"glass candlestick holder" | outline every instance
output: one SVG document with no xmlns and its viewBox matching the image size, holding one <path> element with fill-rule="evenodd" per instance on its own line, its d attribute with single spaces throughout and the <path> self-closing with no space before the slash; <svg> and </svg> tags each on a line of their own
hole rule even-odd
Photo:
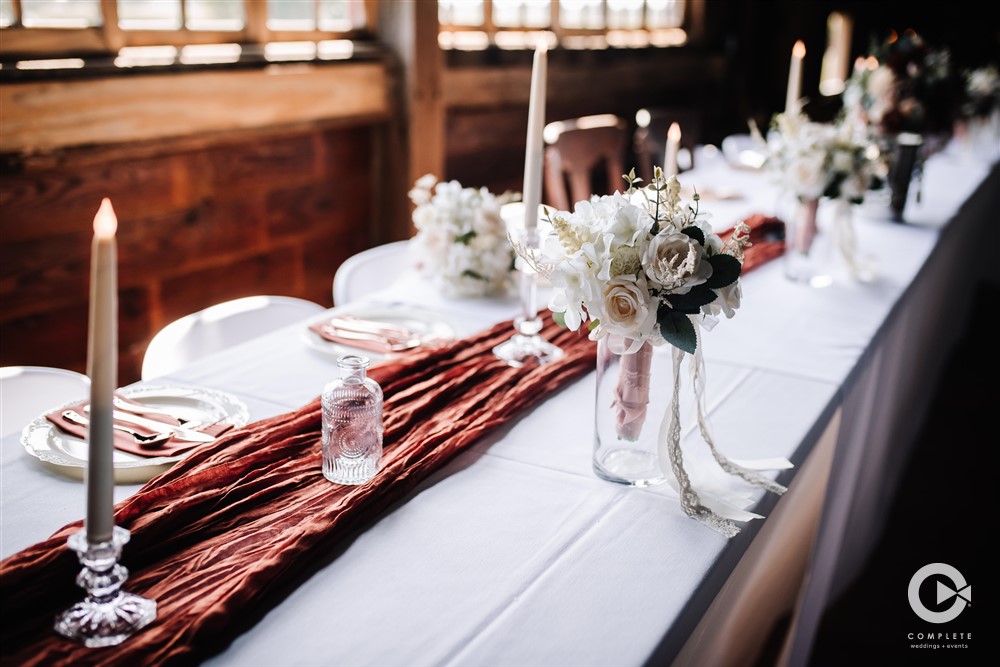
<svg viewBox="0 0 1000 667">
<path fill-rule="evenodd" d="M 86 598 L 58 616 L 54 627 L 58 633 L 92 648 L 117 645 L 156 619 L 156 602 L 121 590 L 129 571 L 119 563 L 122 548 L 130 539 L 129 530 L 115 526 L 110 541 L 94 543 L 87 541 L 85 529 L 70 536 L 67 542 L 69 548 L 76 552 L 83 567 L 75 582 L 87 592 Z"/>
<path fill-rule="evenodd" d="M 520 274 L 520 298 L 522 314 L 514 320 L 515 334 L 508 340 L 494 347 L 493 351 L 496 357 L 513 367 L 522 367 L 531 363 L 543 364 L 558 360 L 564 356 L 562 349 L 548 341 L 541 335 L 542 321 L 538 314 L 537 301 L 537 271 L 522 258 L 518 263 Z M 517 239 L 511 239 L 521 254 L 530 255 L 538 251 L 539 240 L 537 229 L 520 230 Z"/>
</svg>

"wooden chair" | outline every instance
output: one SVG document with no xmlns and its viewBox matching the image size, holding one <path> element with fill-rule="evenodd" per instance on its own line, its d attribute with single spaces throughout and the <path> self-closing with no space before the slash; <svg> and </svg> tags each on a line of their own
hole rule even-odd
<svg viewBox="0 0 1000 667">
<path fill-rule="evenodd" d="M 628 139 L 626 122 L 617 116 L 605 114 L 553 122 L 545 126 L 543 133 L 545 144 L 545 203 L 561 210 L 570 210 L 574 202 L 588 199 L 593 194 L 607 194 L 624 189 L 625 185 L 621 178 L 624 173 L 624 157 Z M 606 173 L 607 183 L 594 183 L 593 175 L 602 165 Z"/>
<path fill-rule="evenodd" d="M 681 149 L 687 149 L 692 157 L 692 161 L 686 168 L 693 167 L 693 159 L 694 149 L 700 138 L 702 126 L 701 115 L 696 109 L 674 109 L 660 108 L 658 109 L 640 109 L 636 114 L 637 128 L 633 136 L 633 150 L 635 157 L 637 174 L 644 179 L 642 183 L 649 183 L 652 177 L 654 166 L 664 166 L 667 131 L 672 123 L 677 122 L 681 130 Z M 680 172 L 685 170 L 685 164 L 680 164 Z"/>
</svg>

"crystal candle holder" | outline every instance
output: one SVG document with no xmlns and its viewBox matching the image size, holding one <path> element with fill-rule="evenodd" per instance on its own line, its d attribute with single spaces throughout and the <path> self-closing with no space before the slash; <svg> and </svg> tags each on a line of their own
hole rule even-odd
<svg viewBox="0 0 1000 667">
<path fill-rule="evenodd" d="M 130 539 L 129 530 L 115 526 L 110 541 L 94 543 L 87 541 L 85 529 L 70 536 L 67 542 L 69 548 L 76 552 L 83 567 L 75 582 L 87 592 L 86 598 L 58 616 L 54 627 L 58 633 L 92 648 L 117 645 L 156 619 L 156 602 L 121 590 L 129 571 L 118 562 L 123 547 Z"/>
</svg>

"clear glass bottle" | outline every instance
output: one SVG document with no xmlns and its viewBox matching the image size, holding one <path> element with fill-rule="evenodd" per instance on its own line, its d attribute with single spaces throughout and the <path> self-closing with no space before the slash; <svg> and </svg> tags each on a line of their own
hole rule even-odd
<svg viewBox="0 0 1000 667">
<path fill-rule="evenodd" d="M 341 484 L 356 485 L 369 481 L 379 470 L 381 466 L 383 431 L 383 393 L 377 382 L 365 375 L 370 362 L 366 357 L 359 355 L 344 355 L 337 360 L 342 372 L 341 377 L 329 383 L 324 389 L 322 396 L 322 446 L 323 474 L 329 481 Z"/>
</svg>

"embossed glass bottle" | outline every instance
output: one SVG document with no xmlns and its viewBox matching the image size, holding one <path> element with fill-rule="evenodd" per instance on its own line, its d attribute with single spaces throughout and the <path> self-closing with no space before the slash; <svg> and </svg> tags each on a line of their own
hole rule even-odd
<svg viewBox="0 0 1000 667">
<path fill-rule="evenodd" d="M 331 382 L 325 387 L 322 397 L 322 446 L 323 474 L 330 481 L 341 484 L 355 485 L 367 482 L 377 473 L 381 465 L 383 430 L 382 414 L 383 406 L 383 393 L 377 382 L 365 375 L 370 360 L 360 355 L 344 355 L 337 360 L 342 372 L 341 377 Z"/>
</svg>

